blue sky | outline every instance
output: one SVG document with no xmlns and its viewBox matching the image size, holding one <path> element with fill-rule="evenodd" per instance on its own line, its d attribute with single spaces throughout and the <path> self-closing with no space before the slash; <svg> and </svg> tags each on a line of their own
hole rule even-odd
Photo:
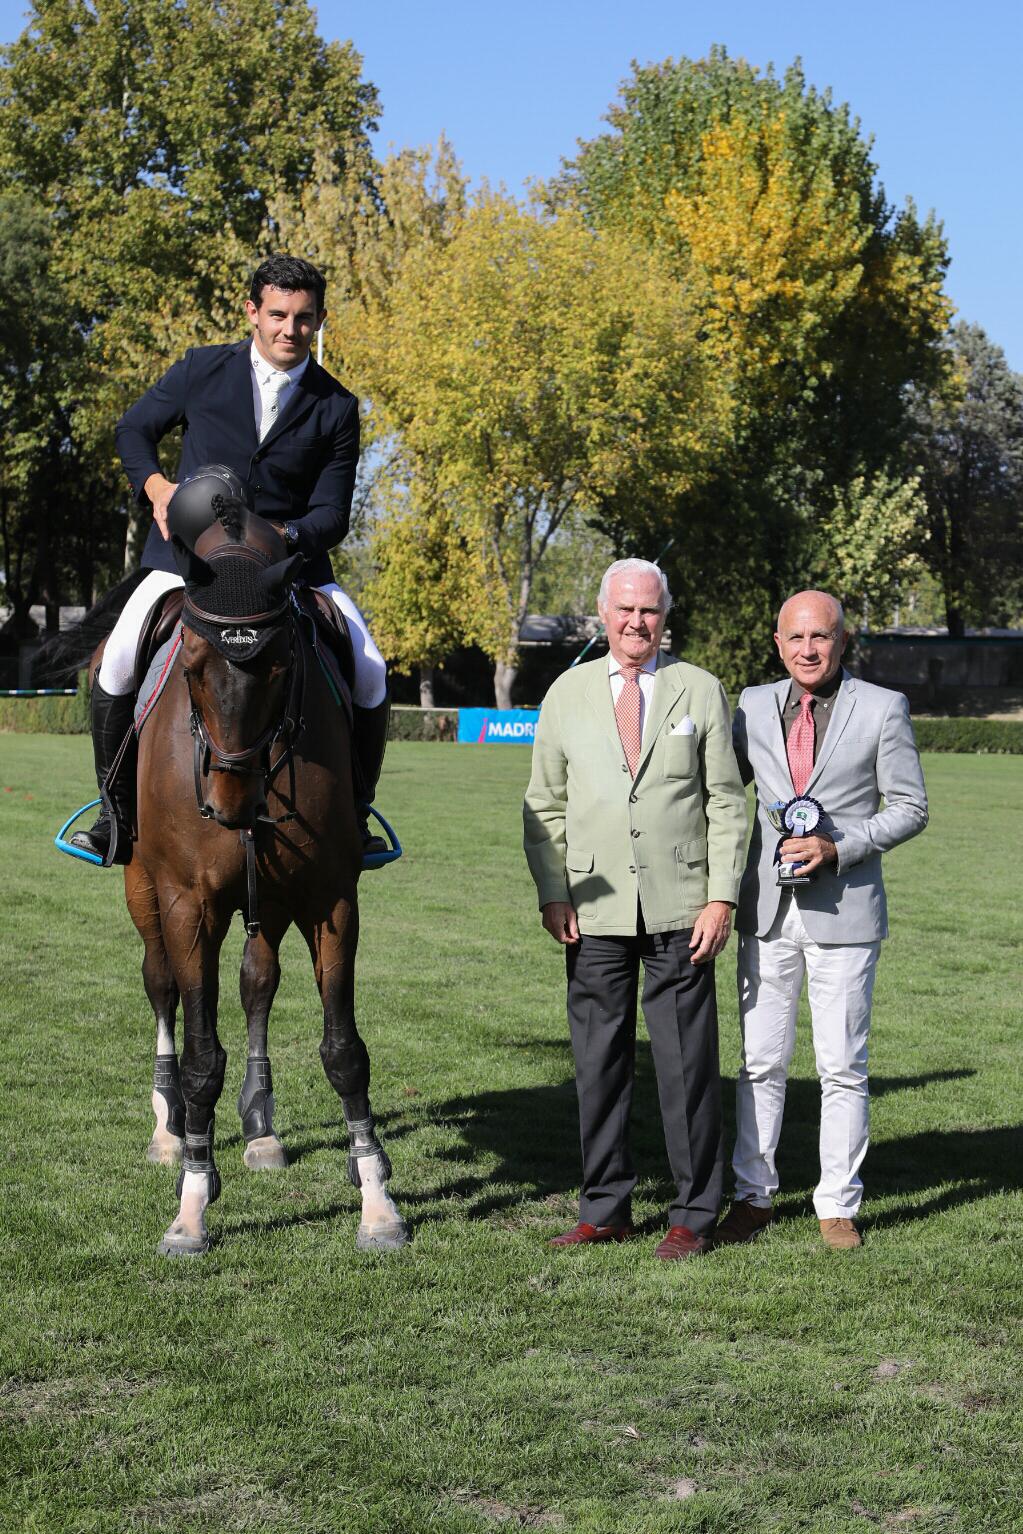
<svg viewBox="0 0 1023 1534">
<path fill-rule="evenodd" d="M 771 61 L 780 69 L 800 55 L 809 81 L 849 104 L 875 142 L 874 155 L 890 202 L 912 196 L 921 210 L 935 209 L 944 222 L 953 260 L 947 286 L 963 317 L 981 324 L 1023 371 L 1023 307 L 1016 298 L 1023 218 L 1022 4 L 999 0 L 860 0 L 855 4 L 800 0 L 523 0 L 507 6 L 483 0 L 370 0 L 360 5 L 323 0 L 318 9 L 320 32 L 327 37 L 351 37 L 364 58 L 364 74 L 378 86 L 384 107 L 378 146 L 431 143 L 444 131 L 474 182 L 484 177 L 518 191 L 527 178 L 548 178 L 582 138 L 594 135 L 634 57 L 642 63 L 679 55 L 702 56 L 715 41 L 761 67 Z M 22 26 L 23 0 L 0 0 L 0 41 L 13 38 Z"/>
</svg>

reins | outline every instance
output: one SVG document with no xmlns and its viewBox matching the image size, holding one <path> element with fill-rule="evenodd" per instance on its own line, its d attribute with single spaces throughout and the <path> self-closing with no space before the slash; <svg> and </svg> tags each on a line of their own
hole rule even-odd
<svg viewBox="0 0 1023 1534">
<path fill-rule="evenodd" d="M 289 611 L 290 647 L 286 699 L 282 715 L 267 727 L 252 744 L 237 751 L 227 751 L 216 743 L 192 694 L 190 678 L 186 677 L 190 708 L 189 726 L 193 739 L 193 774 L 197 806 L 201 817 L 206 820 L 214 819 L 215 811 L 206 798 L 205 786 L 209 773 L 218 772 L 251 776 L 262 772 L 264 793 L 267 799 L 279 773 L 287 765 L 289 777 L 288 799 L 294 808 L 280 815 L 258 814 L 250 825 L 239 828 L 239 838 L 246 855 L 247 900 L 246 932 L 251 938 L 259 933 L 255 834 L 257 824 L 279 825 L 297 819 L 296 798 L 295 747 L 305 728 L 303 712 L 306 680 L 305 648 L 295 620 L 294 611 Z M 279 741 L 283 745 L 277 760 L 272 759 L 273 748 Z"/>
</svg>

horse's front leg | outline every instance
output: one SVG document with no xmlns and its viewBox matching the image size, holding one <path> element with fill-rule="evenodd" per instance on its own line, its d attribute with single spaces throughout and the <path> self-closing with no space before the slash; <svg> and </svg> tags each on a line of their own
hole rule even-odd
<svg viewBox="0 0 1023 1534">
<path fill-rule="evenodd" d="M 206 1208 L 220 1196 L 220 1177 L 214 1161 L 215 1109 L 223 1088 L 227 1058 L 217 1033 L 219 952 L 229 923 L 230 913 L 214 913 L 206 902 L 178 894 L 162 901 L 166 944 L 183 1003 L 184 1043 L 181 1058 L 181 1082 L 186 1108 L 184 1157 L 178 1181 L 179 1211 L 160 1243 L 159 1250 L 167 1256 L 200 1255 L 209 1248 L 209 1236 L 205 1219 Z"/>
<path fill-rule="evenodd" d="M 338 902 L 329 918 L 313 922 L 306 934 L 311 950 L 324 1013 L 324 1029 L 320 1052 L 326 1076 L 340 1097 L 350 1137 L 348 1165 L 349 1178 L 362 1195 L 362 1215 L 356 1241 L 358 1250 L 396 1250 L 408 1244 L 409 1230 L 387 1189 L 392 1166 L 376 1135 L 369 1099 L 370 1066 L 368 1052 L 355 1024 L 354 971 L 358 932 L 358 909 L 354 898 Z"/>
<path fill-rule="evenodd" d="M 153 1163 L 171 1165 L 181 1161 L 184 1149 L 185 1109 L 175 1045 L 175 1025 L 179 994 L 163 937 L 156 889 L 137 857 L 125 869 L 125 889 L 129 912 L 145 946 L 142 969 L 145 988 L 156 1021 L 156 1051 L 151 1101 L 155 1120 L 154 1130 L 146 1152 L 147 1159 Z"/>
<path fill-rule="evenodd" d="M 279 945 L 291 921 L 285 912 L 266 904 L 261 912 L 261 931 L 246 942 L 240 977 L 240 995 L 247 1022 L 248 1050 L 246 1070 L 238 1101 L 245 1147 L 243 1159 L 246 1166 L 255 1170 L 275 1170 L 287 1167 L 288 1159 L 283 1145 L 273 1128 L 274 1097 L 272 1073 L 268 1050 L 268 1023 L 270 1010 L 280 982 Z"/>
</svg>

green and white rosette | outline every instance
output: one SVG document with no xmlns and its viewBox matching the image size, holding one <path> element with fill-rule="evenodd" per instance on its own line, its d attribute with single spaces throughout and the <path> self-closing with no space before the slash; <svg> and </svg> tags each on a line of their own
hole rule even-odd
<svg viewBox="0 0 1023 1534">
<path fill-rule="evenodd" d="M 823 808 L 817 800 L 805 795 L 795 797 L 786 804 L 780 814 L 784 828 L 793 836 L 805 836 L 811 834 L 823 817 Z"/>
</svg>

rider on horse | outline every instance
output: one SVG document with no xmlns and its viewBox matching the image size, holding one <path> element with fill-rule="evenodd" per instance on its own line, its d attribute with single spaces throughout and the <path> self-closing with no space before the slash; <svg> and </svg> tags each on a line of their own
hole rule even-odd
<svg viewBox="0 0 1023 1534">
<path fill-rule="evenodd" d="M 278 254 L 264 261 L 254 274 L 245 306 L 253 336 L 246 342 L 192 348 L 119 420 L 116 432 L 118 450 L 139 504 L 151 504 L 154 517 L 141 562 L 148 573 L 130 596 L 108 640 L 91 693 L 91 713 L 96 772 L 101 786 L 133 721 L 135 659 L 140 633 L 154 602 L 182 582 L 168 539 L 167 510 L 178 484 L 162 474 L 156 449 L 162 438 L 179 425 L 184 429 L 177 482 L 186 481 L 204 466 L 215 465 L 254 510 L 277 527 L 289 549 L 305 556 L 304 579 L 329 596 L 346 619 L 354 650 L 354 746 L 366 805 L 372 800 L 385 750 L 389 706 L 385 663 L 356 605 L 334 580 L 328 553 L 347 534 L 359 452 L 358 400 L 309 355 L 314 337 L 325 318 L 325 279 L 310 262 Z M 131 797 L 123 779 L 112 783 L 108 801 L 118 820 L 117 862 L 130 859 Z M 112 832 L 106 806 L 94 826 L 70 839 L 82 850 L 104 857 L 109 853 Z M 384 851 L 385 842 L 369 834 L 363 805 L 359 809 L 365 852 Z"/>
</svg>

